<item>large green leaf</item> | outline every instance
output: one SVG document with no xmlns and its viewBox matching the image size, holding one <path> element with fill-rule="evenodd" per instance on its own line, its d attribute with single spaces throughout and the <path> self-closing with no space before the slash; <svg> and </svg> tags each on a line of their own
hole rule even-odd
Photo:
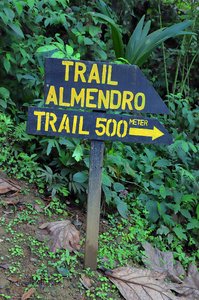
<svg viewBox="0 0 199 300">
<path fill-rule="evenodd" d="M 128 216 L 128 208 L 127 204 L 118 197 L 117 196 L 114 200 L 116 204 L 117 208 L 117 209 L 119 213 L 123 218 L 127 218 Z"/>
<path fill-rule="evenodd" d="M 82 183 L 86 182 L 88 178 L 88 174 L 87 174 L 84 172 L 78 172 L 74 174 L 73 177 L 73 181 L 80 183 Z"/>
<path fill-rule="evenodd" d="M 107 16 L 111 18 L 111 14 L 110 9 L 106 3 L 102 0 L 97 0 L 96 3 L 96 5 L 100 12 Z"/>
<path fill-rule="evenodd" d="M 15 23 L 11 23 L 7 25 L 16 33 L 16 35 L 22 38 L 24 38 L 24 35 L 19 25 L 20 24 Z"/>
<path fill-rule="evenodd" d="M 54 45 L 44 45 L 46 46 L 42 46 L 38 48 L 36 52 L 38 53 L 49 52 L 54 50 L 58 50 L 56 46 Z"/>
<path fill-rule="evenodd" d="M 187 32 L 183 30 L 187 29 L 193 22 L 188 20 L 171 26 L 167 28 L 162 28 L 155 31 L 148 35 L 150 28 L 150 21 L 147 22 L 143 29 L 144 19 L 144 15 L 137 25 L 127 45 L 126 50 L 125 57 L 131 64 L 135 64 L 141 66 L 147 59 L 155 48 L 162 44 L 161 43 L 170 38 L 173 38 L 179 35 L 190 34 L 194 34 L 191 32 Z"/>
</svg>

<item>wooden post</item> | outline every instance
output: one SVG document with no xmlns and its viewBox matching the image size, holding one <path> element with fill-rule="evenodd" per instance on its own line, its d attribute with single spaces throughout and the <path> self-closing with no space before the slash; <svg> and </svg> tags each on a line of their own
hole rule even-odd
<svg viewBox="0 0 199 300">
<path fill-rule="evenodd" d="M 91 141 L 90 163 L 89 176 L 88 196 L 87 205 L 87 221 L 86 236 L 85 257 L 84 266 L 93 270 L 96 270 L 97 266 L 98 238 L 99 232 L 100 211 L 101 197 L 101 180 L 103 160 L 104 146 L 104 141 Z"/>
</svg>

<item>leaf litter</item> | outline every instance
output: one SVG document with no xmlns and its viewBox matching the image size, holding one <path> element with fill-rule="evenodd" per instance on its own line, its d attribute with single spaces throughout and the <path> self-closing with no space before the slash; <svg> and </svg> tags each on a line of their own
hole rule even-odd
<svg viewBox="0 0 199 300">
<path fill-rule="evenodd" d="M 143 246 L 144 247 L 146 256 L 142 258 L 142 260 L 146 267 L 150 269 L 158 272 L 163 274 L 166 277 L 164 278 L 168 277 L 173 281 L 178 283 L 182 283 L 182 280 L 178 277 L 184 276 L 185 272 L 180 262 L 175 262 L 174 264 L 174 260 L 172 252 L 165 252 L 158 250 L 160 249 L 155 248 L 149 243 L 144 243 Z"/>
<path fill-rule="evenodd" d="M 164 252 L 155 248 L 148 243 L 144 243 L 143 246 L 145 250 L 145 255 L 143 258 L 143 262 L 148 269 L 141 269 L 130 267 L 120 267 L 113 270 L 106 270 L 105 275 L 109 278 L 111 282 L 115 284 L 124 298 L 127 300 L 177 300 L 175 299 L 184 300 L 199 300 L 199 273 L 195 265 L 191 264 L 189 267 L 187 276 L 180 262 L 175 262 L 173 256 L 172 252 Z"/>
<path fill-rule="evenodd" d="M 16 193 L 20 191 L 21 189 L 21 188 L 16 182 L 16 181 L 10 179 L 0 178 L 0 194 L 5 194 L 9 192 L 14 192 Z"/>
<path fill-rule="evenodd" d="M 149 270 L 144 270 L 136 268 L 128 267 L 121 267 L 115 269 L 111 271 L 106 271 L 105 273 L 108 277 L 117 287 L 124 298 L 128 300 L 173 300 L 177 299 L 171 292 L 168 286 L 162 280 L 158 279 L 157 273 Z"/>
<path fill-rule="evenodd" d="M 155 248 L 149 243 L 144 243 L 143 246 L 145 250 L 146 257 L 143 257 L 143 261 L 146 267 L 152 270 L 157 271 L 162 274 L 164 274 L 165 278 L 171 280 L 170 289 L 173 290 L 182 296 L 186 296 L 188 300 L 199 300 L 199 273 L 195 265 L 191 264 L 189 265 L 187 277 L 185 271 L 179 261 L 175 262 L 173 256 L 172 252 L 164 252 L 159 250 Z M 184 276 L 184 280 L 180 279 Z"/>
<path fill-rule="evenodd" d="M 43 230 L 44 228 L 49 233 L 50 237 L 50 247 L 52 252 L 56 252 L 57 249 L 66 249 L 70 251 L 70 252 L 75 251 L 80 249 L 80 233 L 75 227 L 69 220 L 64 220 L 66 221 L 59 221 L 46 223 L 42 224 L 39 228 Z"/>
<path fill-rule="evenodd" d="M 22 295 L 21 300 L 25 300 L 30 299 L 35 292 L 35 288 L 32 288 L 30 289 Z"/>
</svg>

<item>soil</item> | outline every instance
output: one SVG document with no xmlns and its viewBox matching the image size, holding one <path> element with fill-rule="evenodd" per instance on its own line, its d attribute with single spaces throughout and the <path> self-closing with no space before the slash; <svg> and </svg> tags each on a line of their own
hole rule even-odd
<svg viewBox="0 0 199 300">
<path fill-rule="evenodd" d="M 21 186 L 21 191 L 16 193 L 12 191 L 4 194 L 0 194 L 0 273 L 0 299 L 10 299 L 14 300 L 23 299 L 62 300 L 79 300 L 88 299 L 85 295 L 85 288 L 82 286 L 80 281 L 72 276 L 68 278 L 64 277 L 64 281 L 60 283 L 52 282 L 47 283 L 42 281 L 37 283 L 36 286 L 32 276 L 41 265 L 43 263 L 47 263 L 44 258 L 41 259 L 32 253 L 30 245 L 30 237 L 38 239 L 38 227 L 42 224 L 51 221 L 63 220 L 63 218 L 53 213 L 50 217 L 42 213 L 42 209 L 38 205 L 36 201 L 39 198 L 45 208 L 50 202 L 45 199 L 41 199 L 38 194 L 36 189 L 27 185 L 27 184 L 18 181 L 17 184 Z M 82 235 L 85 237 L 85 221 L 86 217 L 84 213 L 76 209 L 69 208 L 69 212 L 67 218 L 72 221 L 77 220 L 78 215 L 79 229 Z M 12 222 L 18 217 L 21 212 L 25 212 L 28 204 L 35 208 L 33 215 L 28 217 L 29 219 L 24 219 L 17 223 L 9 227 L 10 222 Z M 19 245 L 23 250 L 23 255 L 18 255 L 12 254 L 11 250 L 14 247 Z M 27 298 L 23 296 L 25 292 L 29 291 L 31 287 L 35 289 L 33 295 Z M 83 270 L 83 261 L 79 263 L 80 269 L 80 274 Z M 17 266 L 17 262 L 19 266 L 17 270 L 12 270 L 13 266 Z M 6 176 L 0 172 L 0 178 L 6 178 Z M 30 218 L 34 219 L 31 225 Z M 23 239 L 19 236 L 23 233 Z M 84 252 L 81 248 L 80 251 Z M 115 299 L 121 299 L 120 297 Z"/>
</svg>

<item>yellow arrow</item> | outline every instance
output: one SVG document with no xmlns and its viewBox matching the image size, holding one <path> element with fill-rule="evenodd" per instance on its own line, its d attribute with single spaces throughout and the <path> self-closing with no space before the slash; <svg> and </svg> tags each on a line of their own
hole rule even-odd
<svg viewBox="0 0 199 300">
<path fill-rule="evenodd" d="M 153 129 L 134 128 L 130 128 L 129 131 L 129 135 L 138 136 L 151 137 L 153 141 L 154 140 L 164 135 L 164 133 L 158 129 L 158 128 L 154 126 Z"/>
</svg>

